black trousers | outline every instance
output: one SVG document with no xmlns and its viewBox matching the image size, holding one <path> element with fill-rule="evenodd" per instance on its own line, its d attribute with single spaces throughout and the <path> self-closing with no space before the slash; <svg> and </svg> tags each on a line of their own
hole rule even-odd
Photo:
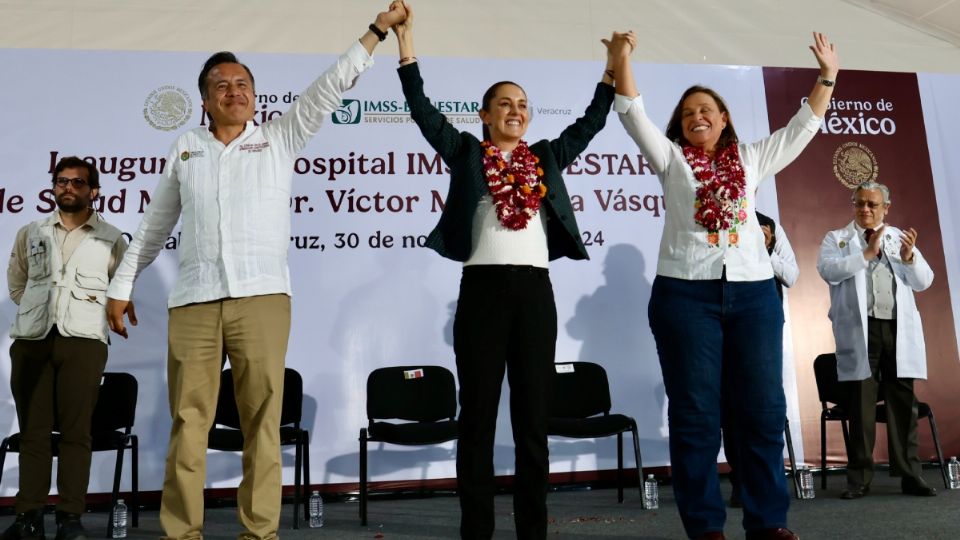
<svg viewBox="0 0 960 540">
<path fill-rule="evenodd" d="M 57 487 L 59 495 L 57 510 L 80 514 L 84 513 L 91 459 L 91 418 L 97 399 L 102 375 L 107 359 L 107 345 L 99 340 L 61 336 L 55 326 L 44 339 L 38 340 L 16 339 L 11 346 L 11 388 L 16 406 L 21 436 L 21 447 L 19 455 L 20 477 L 15 506 L 17 513 L 44 507 L 50 489 L 52 460 L 51 435 L 56 422 L 61 433 L 57 473 Z"/>
<path fill-rule="evenodd" d="M 918 409 L 913 387 L 914 379 L 897 378 L 896 353 L 897 321 L 868 318 L 868 355 L 872 376 L 862 381 L 849 382 L 850 438 L 848 452 L 847 480 L 850 486 L 869 485 L 873 477 L 873 455 L 876 427 L 876 403 L 880 393 L 886 405 L 888 450 L 891 476 L 921 479 L 922 471 L 917 451 L 918 447 L 917 431 Z"/>
<path fill-rule="evenodd" d="M 522 266 L 491 265 L 464 267 L 454 325 L 454 345 L 460 390 L 459 438 L 457 457 L 457 478 L 461 509 L 461 538 L 488 539 L 493 535 L 495 482 L 493 460 L 496 423 L 503 377 L 506 370 L 510 388 L 510 406 L 516 465 L 514 480 L 514 516 L 518 539 L 542 539 L 546 537 L 547 517 L 546 498 L 549 468 L 546 426 L 549 383 L 554 362 L 557 331 L 557 318 L 551 282 L 546 269 Z"/>
</svg>

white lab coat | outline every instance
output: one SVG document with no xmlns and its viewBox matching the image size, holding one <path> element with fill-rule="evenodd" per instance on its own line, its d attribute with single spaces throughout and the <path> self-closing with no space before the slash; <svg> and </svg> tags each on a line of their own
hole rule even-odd
<svg viewBox="0 0 960 540">
<path fill-rule="evenodd" d="M 822 242 L 817 265 L 819 274 L 830 286 L 831 305 L 829 313 L 835 337 L 839 381 L 865 380 L 871 376 L 867 352 L 867 307 L 866 272 L 870 264 L 861 255 L 865 247 L 853 221 L 844 228 L 829 232 Z M 925 347 L 921 318 L 915 303 L 913 292 L 927 289 L 932 283 L 934 274 L 918 249 L 914 247 L 913 264 L 905 264 L 899 255 L 901 230 L 887 224 L 881 246 L 884 256 L 889 259 L 896 284 L 895 298 L 897 327 L 896 348 L 897 378 L 927 378 Z"/>
</svg>

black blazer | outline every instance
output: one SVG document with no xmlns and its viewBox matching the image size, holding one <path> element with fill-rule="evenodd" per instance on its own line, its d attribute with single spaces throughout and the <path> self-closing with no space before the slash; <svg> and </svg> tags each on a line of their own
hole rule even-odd
<svg viewBox="0 0 960 540">
<path fill-rule="evenodd" d="M 443 256 L 458 261 L 466 261 L 472 252 L 472 224 L 479 200 L 488 190 L 482 167 L 482 149 L 479 141 L 473 134 L 457 131 L 430 102 L 423 92 L 423 82 L 416 61 L 398 69 L 403 91 L 413 119 L 430 145 L 437 151 L 450 170 L 450 183 L 444 210 L 437 225 L 428 236 L 426 245 Z M 547 195 L 542 201 L 541 211 L 547 211 L 547 238 L 550 261 L 564 256 L 573 259 L 589 259 L 588 254 L 582 242 L 570 200 L 561 173 L 587 146 L 593 137 L 603 128 L 614 97 L 614 87 L 598 82 L 593 99 L 583 116 L 562 131 L 559 137 L 551 141 L 542 140 L 530 145 L 530 149 L 540 160 L 539 164 L 543 169 Z"/>
</svg>

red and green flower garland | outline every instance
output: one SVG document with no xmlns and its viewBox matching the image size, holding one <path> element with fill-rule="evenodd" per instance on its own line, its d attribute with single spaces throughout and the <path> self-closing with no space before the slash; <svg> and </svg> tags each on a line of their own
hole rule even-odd
<svg viewBox="0 0 960 540">
<path fill-rule="evenodd" d="M 547 194 L 547 189 L 542 180 L 544 172 L 538 165 L 539 158 L 532 154 L 526 142 L 521 140 L 512 153 L 510 164 L 505 163 L 499 148 L 486 140 L 481 143 L 483 150 L 483 163 L 485 176 L 489 190 L 494 202 L 498 219 L 504 227 L 514 230 L 521 230 L 526 227 L 530 219 L 536 215 L 541 205 L 541 199 Z"/>
<path fill-rule="evenodd" d="M 691 146 L 683 146 L 683 153 L 699 184 L 696 191 L 695 210 L 694 220 L 706 229 L 708 243 L 715 246 L 719 244 L 719 231 L 728 229 L 728 240 L 730 245 L 737 245 L 739 240 L 737 227 L 747 221 L 746 181 L 737 144 L 732 144 L 717 151 L 713 160 L 702 148 Z"/>
</svg>

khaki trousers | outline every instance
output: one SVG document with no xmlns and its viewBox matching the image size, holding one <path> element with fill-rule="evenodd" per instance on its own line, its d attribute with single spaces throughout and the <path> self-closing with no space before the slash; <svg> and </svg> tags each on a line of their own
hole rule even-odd
<svg viewBox="0 0 960 540">
<path fill-rule="evenodd" d="M 202 539 L 206 461 L 208 434 L 215 416 L 223 354 L 228 355 L 233 373 L 237 403 L 244 440 L 242 460 L 243 476 L 237 494 L 239 519 L 245 530 L 240 539 L 276 539 L 281 505 L 281 460 L 279 440 L 279 424 L 282 404 L 285 358 L 290 328 L 290 297 L 282 294 L 220 300 L 178 307 L 169 310 L 168 367 L 169 398 L 172 422 L 160 511 L 160 522 L 166 539 Z"/>
</svg>

